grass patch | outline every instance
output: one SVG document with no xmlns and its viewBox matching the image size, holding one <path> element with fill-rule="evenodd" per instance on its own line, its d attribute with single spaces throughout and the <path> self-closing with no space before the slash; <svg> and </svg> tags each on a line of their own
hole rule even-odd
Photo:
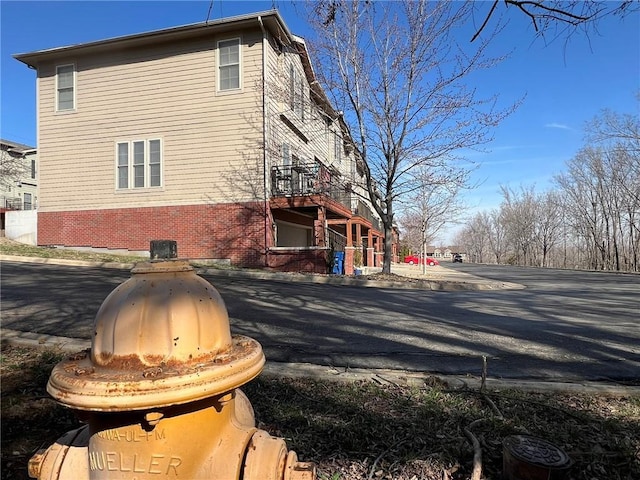
<svg viewBox="0 0 640 480">
<path fill-rule="evenodd" d="M 2 237 L 0 240 L 0 253 L 6 255 L 33 257 L 89 261 L 105 263 L 133 263 L 148 260 L 148 258 L 137 256 L 120 254 L 87 252 L 78 250 L 54 248 L 52 247 L 41 247 L 23 244 L 18 242 L 12 241 Z"/>
<path fill-rule="evenodd" d="M 104 263 L 128 263 L 132 264 L 149 261 L 148 257 L 102 252 L 91 252 L 79 250 L 55 248 L 56 247 L 42 247 L 23 244 L 7 239 L 4 237 L 0 237 L 0 254 L 15 256 L 42 258 L 74 260 Z M 195 259 L 190 261 L 190 264 L 197 268 L 205 268 L 221 270 L 237 270 L 238 268 L 226 262 L 219 262 Z"/>
<path fill-rule="evenodd" d="M 592 395 L 536 394 L 518 391 L 486 392 L 505 417 L 499 420 L 479 392 L 448 390 L 445 384 L 419 388 L 390 385 L 382 386 L 370 382 L 348 383 L 315 380 L 260 377 L 243 387 L 255 410 L 258 425 L 273 435 L 285 438 L 289 448 L 297 451 L 302 460 L 316 462 L 320 480 L 392 479 L 396 480 L 465 479 L 470 477 L 473 465 L 473 449 L 463 430 L 476 420 L 486 419 L 471 429 L 483 448 L 483 479 L 500 479 L 502 466 L 502 442 L 507 435 L 526 433 L 549 440 L 567 451 L 575 463 L 569 474 L 568 479 L 591 480 L 595 479 L 628 480 L 640 478 L 640 398 L 612 398 Z M 3 345 L 0 371 L 2 396 L 2 479 L 27 480 L 26 467 L 29 458 L 38 449 L 48 446 L 64 433 L 78 425 L 73 413 L 52 401 L 44 389 L 50 370 L 64 356 L 61 351 Z"/>
</svg>

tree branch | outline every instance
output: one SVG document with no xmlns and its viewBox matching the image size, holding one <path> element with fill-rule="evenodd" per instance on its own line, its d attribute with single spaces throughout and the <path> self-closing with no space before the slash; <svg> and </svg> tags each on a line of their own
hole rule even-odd
<svg viewBox="0 0 640 480">
<path fill-rule="evenodd" d="M 486 26 L 494 11 L 498 4 L 499 0 L 495 0 L 490 10 L 483 23 L 474 35 L 471 40 L 472 43 L 478 36 L 479 36 Z"/>
</svg>

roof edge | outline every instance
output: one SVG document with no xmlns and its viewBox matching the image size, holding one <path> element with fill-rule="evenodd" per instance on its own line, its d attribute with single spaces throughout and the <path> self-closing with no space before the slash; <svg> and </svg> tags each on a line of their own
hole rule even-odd
<svg viewBox="0 0 640 480">
<path fill-rule="evenodd" d="M 274 9 L 265 11 L 223 18 L 221 19 L 196 23 L 121 36 L 83 43 L 58 47 L 11 55 L 17 60 L 35 69 L 38 63 L 44 59 L 62 54 L 94 49 L 100 49 L 114 45 L 143 44 L 159 37 L 189 35 L 199 30 L 214 29 L 235 24 L 246 23 L 271 17 L 286 36 L 291 40 L 293 36 L 278 11 Z"/>
</svg>

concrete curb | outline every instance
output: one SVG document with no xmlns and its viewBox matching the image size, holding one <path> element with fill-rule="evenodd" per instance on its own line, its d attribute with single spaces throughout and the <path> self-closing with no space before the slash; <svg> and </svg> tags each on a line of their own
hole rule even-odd
<svg viewBox="0 0 640 480">
<path fill-rule="evenodd" d="M 523 285 L 505 282 L 492 281 L 464 274 L 459 276 L 468 280 L 425 279 L 414 277 L 406 277 L 410 280 L 404 281 L 371 280 L 364 277 L 351 277 L 345 276 L 273 272 L 253 270 L 244 270 L 222 269 L 195 266 L 196 273 L 228 278 L 245 278 L 291 282 L 322 284 L 340 286 L 353 286 L 369 288 L 385 288 L 440 291 L 468 291 L 518 289 L 525 289 Z M 100 262 L 51 258 L 43 258 L 6 255 L 0 255 L 0 261 L 8 261 L 54 265 L 77 266 L 126 270 L 133 268 L 134 263 Z"/>
<path fill-rule="evenodd" d="M 453 390 L 462 390 L 479 391 L 481 384 L 480 377 L 432 374 L 427 372 L 417 372 L 383 369 L 348 369 L 304 363 L 268 362 L 267 362 L 261 375 L 274 378 L 313 378 L 331 381 L 346 382 L 368 381 L 380 384 L 390 384 L 420 388 L 435 384 L 444 385 Z M 619 397 L 640 397 L 640 386 L 628 386 L 611 383 L 585 381 L 581 382 L 552 382 L 532 380 L 487 378 L 485 385 L 489 391 L 512 390 L 545 393 L 578 393 Z M 85 340 L 4 329 L 2 333 L 2 344 L 35 348 L 51 348 L 71 353 L 91 348 L 91 341 Z"/>
<path fill-rule="evenodd" d="M 526 287 L 521 285 L 504 282 L 495 282 L 483 280 L 472 281 L 429 280 L 413 278 L 409 281 L 400 281 L 372 280 L 364 278 L 340 276 L 271 272 L 201 268 L 196 268 L 197 273 L 225 277 L 235 277 L 274 280 L 278 281 L 322 284 L 340 286 L 353 286 L 369 288 L 387 288 L 420 290 L 445 291 L 486 290 L 511 289 L 521 289 Z"/>
</svg>

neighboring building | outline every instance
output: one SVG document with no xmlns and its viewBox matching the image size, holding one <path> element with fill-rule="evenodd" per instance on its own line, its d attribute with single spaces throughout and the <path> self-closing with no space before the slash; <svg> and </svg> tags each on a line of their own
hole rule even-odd
<svg viewBox="0 0 640 480">
<path fill-rule="evenodd" d="M 352 274 L 354 253 L 362 247 L 365 266 L 382 263 L 382 227 L 358 185 L 363 174 L 340 113 L 333 109 L 315 78 L 304 40 L 290 33 L 277 11 L 271 11 L 14 56 L 38 72 L 39 183 L 38 240 L 39 245 L 122 249 L 147 252 L 151 240 L 170 239 L 178 241 L 178 255 L 183 258 L 224 259 L 241 266 L 322 272 L 326 270 L 329 249 L 345 250 L 345 271 Z"/>
<path fill-rule="evenodd" d="M 3 178 L 0 182 L 0 219 L 2 235 L 4 236 L 6 212 L 20 210 L 35 210 L 38 202 L 37 159 L 37 150 L 33 147 L 0 138 L 0 161 L 2 165 L 0 169 Z"/>
<path fill-rule="evenodd" d="M 466 263 L 467 259 L 467 256 L 462 249 L 458 246 L 450 246 L 443 249 L 445 250 L 439 249 L 441 257 L 446 260 L 452 261 L 455 254 L 460 254 L 462 258 Z"/>
<path fill-rule="evenodd" d="M 460 254 L 465 262 L 468 256 L 459 249 L 461 248 L 456 246 L 448 247 L 438 247 L 430 245 L 426 247 L 426 254 L 428 257 L 432 257 L 441 261 L 452 261 L 455 254 Z"/>
</svg>

